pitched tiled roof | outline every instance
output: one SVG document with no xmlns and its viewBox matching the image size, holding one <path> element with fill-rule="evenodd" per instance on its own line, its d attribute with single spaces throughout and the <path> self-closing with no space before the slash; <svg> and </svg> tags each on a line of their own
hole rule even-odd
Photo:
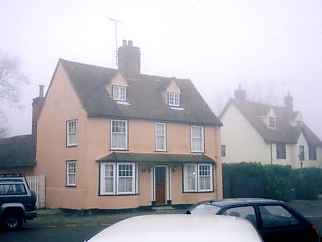
<svg viewBox="0 0 322 242">
<path fill-rule="evenodd" d="M 322 146 L 322 142 L 314 132 L 304 123 L 300 126 L 292 126 L 291 121 L 296 117 L 298 112 L 294 111 L 290 112 L 286 107 L 282 107 L 253 102 L 242 100 L 231 99 L 230 104 L 234 104 L 251 124 L 258 132 L 262 136 L 266 142 L 284 143 L 291 144 L 296 144 L 301 133 L 304 135 L 307 141 L 311 145 L 315 145 Z M 276 129 L 272 129 L 268 128 L 261 118 L 264 116 L 266 116 L 272 108 L 277 117 Z"/>
<path fill-rule="evenodd" d="M 31 167 L 35 165 L 35 161 L 34 156 L 35 152 L 34 148 L 32 135 L 21 135 L 19 136 L 15 136 L 13 137 L 0 139 L 0 168 L 12 168 Z"/>
<path fill-rule="evenodd" d="M 176 84 L 178 85 L 181 91 L 181 103 L 184 110 L 171 110 L 160 95 L 174 78 L 147 75 L 141 74 L 127 79 L 128 85 L 127 92 L 129 105 L 118 104 L 112 100 L 105 87 L 117 73 L 119 70 L 62 60 L 60 60 L 68 75 L 76 92 L 80 99 L 89 117 L 102 117 L 133 118 L 164 121 L 182 122 L 186 123 L 212 125 L 220 126 L 221 124 L 190 80 L 184 79 L 175 79 Z"/>
<path fill-rule="evenodd" d="M 125 162 L 129 161 L 136 162 L 156 163 L 155 162 L 159 164 L 164 163 L 168 164 L 171 163 L 182 163 L 197 162 L 210 163 L 214 163 L 214 160 L 207 156 L 202 154 L 199 155 L 195 154 L 196 155 L 190 154 L 177 154 L 155 153 L 137 153 L 113 152 L 101 158 L 97 160 L 100 161 L 112 161 Z"/>
</svg>

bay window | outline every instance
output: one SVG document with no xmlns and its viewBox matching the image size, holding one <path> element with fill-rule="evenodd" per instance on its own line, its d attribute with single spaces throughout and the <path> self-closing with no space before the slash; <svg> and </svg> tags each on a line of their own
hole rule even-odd
<svg viewBox="0 0 322 242">
<path fill-rule="evenodd" d="M 100 165 L 100 195 L 116 195 L 129 194 L 133 194 L 137 193 L 137 171 L 135 163 L 129 162 L 125 163 L 102 162 Z"/>
<path fill-rule="evenodd" d="M 183 169 L 184 175 L 184 180 L 183 184 L 184 186 L 183 191 L 186 192 L 208 192 L 213 190 L 213 179 L 212 164 L 185 164 Z"/>
</svg>

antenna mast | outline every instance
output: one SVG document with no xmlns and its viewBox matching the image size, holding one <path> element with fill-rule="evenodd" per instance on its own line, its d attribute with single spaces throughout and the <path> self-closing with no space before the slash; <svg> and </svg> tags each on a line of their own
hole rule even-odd
<svg viewBox="0 0 322 242">
<path fill-rule="evenodd" d="M 121 23 L 121 21 L 117 19 L 109 17 L 109 20 L 114 23 L 115 33 L 114 32 L 115 36 L 115 54 L 116 66 L 118 66 L 118 41 L 117 28 L 119 23 Z"/>
</svg>

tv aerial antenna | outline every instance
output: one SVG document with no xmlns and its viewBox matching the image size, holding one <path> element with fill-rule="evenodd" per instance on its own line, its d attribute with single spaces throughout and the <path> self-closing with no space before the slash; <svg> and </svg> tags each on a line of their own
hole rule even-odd
<svg viewBox="0 0 322 242">
<path fill-rule="evenodd" d="M 116 66 L 118 66 L 118 52 L 117 54 L 118 50 L 118 24 L 122 23 L 121 20 L 116 19 L 114 18 L 108 17 L 109 20 L 114 23 L 114 33 L 115 37 L 114 35 L 115 39 L 115 56 Z"/>
</svg>

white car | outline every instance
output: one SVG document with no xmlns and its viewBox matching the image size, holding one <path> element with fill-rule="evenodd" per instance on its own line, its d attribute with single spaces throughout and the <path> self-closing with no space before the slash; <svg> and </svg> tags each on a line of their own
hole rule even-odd
<svg viewBox="0 0 322 242">
<path fill-rule="evenodd" d="M 121 221 L 107 228 L 91 238 L 88 242 L 263 242 L 254 227 L 246 220 L 240 218 L 216 215 L 217 216 L 192 216 L 180 214 L 174 214 L 170 215 L 150 215 L 134 217 Z"/>
</svg>

